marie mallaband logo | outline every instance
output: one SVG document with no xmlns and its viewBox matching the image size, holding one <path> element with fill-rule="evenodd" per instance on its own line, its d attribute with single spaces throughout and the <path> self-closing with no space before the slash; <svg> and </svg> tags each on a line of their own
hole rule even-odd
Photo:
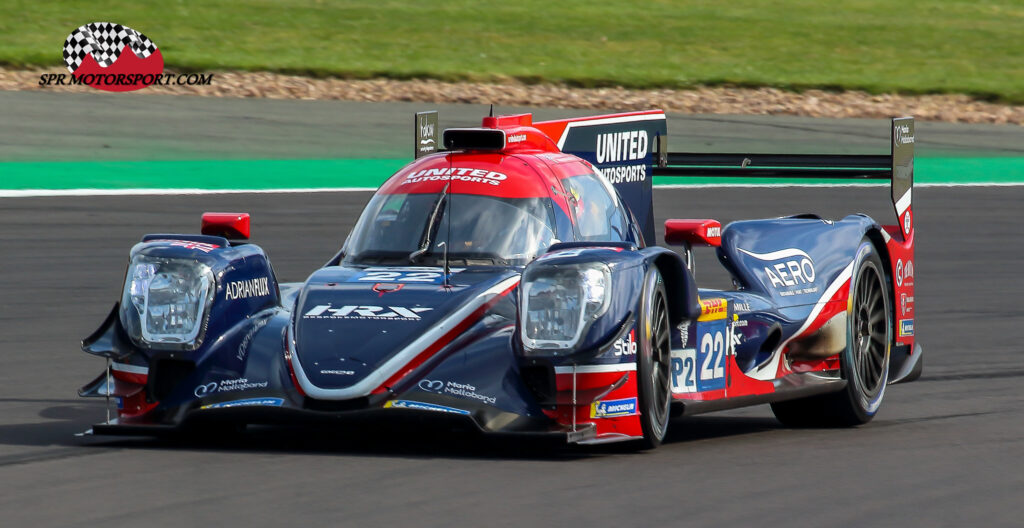
<svg viewBox="0 0 1024 528">
<path fill-rule="evenodd" d="M 39 86 L 87 85 L 100 90 L 117 92 L 138 90 L 154 84 L 161 85 L 210 85 L 213 74 L 164 74 L 164 58 L 155 43 L 139 31 L 124 25 L 107 22 L 93 22 L 75 29 L 64 42 L 63 59 L 71 75 L 49 73 L 41 75 Z"/>
</svg>

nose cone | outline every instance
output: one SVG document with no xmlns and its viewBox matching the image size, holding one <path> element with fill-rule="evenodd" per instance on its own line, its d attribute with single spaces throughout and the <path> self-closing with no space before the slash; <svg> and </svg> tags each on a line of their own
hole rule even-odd
<svg viewBox="0 0 1024 528">
<path fill-rule="evenodd" d="M 435 284 L 397 283 L 372 283 L 358 280 L 359 270 L 340 268 L 326 268 L 317 272 L 308 280 L 300 297 L 295 322 L 295 353 L 304 377 L 317 388 L 327 390 L 342 390 L 354 387 L 369 379 L 386 380 L 398 368 L 430 349 L 430 345 L 468 317 L 480 318 L 483 314 L 467 313 L 467 307 L 485 304 L 490 288 L 514 275 L 505 269 L 489 273 L 461 272 L 451 287 Z"/>
</svg>

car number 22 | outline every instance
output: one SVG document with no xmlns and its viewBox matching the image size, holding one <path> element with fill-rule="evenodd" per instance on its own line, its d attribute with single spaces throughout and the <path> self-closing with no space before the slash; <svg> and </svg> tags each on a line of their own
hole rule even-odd
<svg viewBox="0 0 1024 528">
<path fill-rule="evenodd" d="M 443 272 L 439 270 L 437 271 L 425 271 L 421 268 L 417 270 L 401 269 L 375 268 L 367 268 L 349 279 L 350 282 L 400 283 L 418 283 L 437 284 L 442 282 L 443 278 Z"/>
<path fill-rule="evenodd" d="M 714 321 L 697 323 L 698 349 L 673 350 L 671 367 L 672 381 L 672 392 L 677 393 L 692 393 L 726 388 L 725 372 L 727 351 L 725 338 L 727 326 L 725 321 Z"/>
</svg>

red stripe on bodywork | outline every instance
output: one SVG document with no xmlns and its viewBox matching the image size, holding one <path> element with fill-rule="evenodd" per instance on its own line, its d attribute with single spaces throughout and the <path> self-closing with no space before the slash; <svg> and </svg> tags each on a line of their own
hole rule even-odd
<svg viewBox="0 0 1024 528">
<path fill-rule="evenodd" d="M 146 385 L 148 380 L 148 375 L 128 372 L 114 369 L 111 369 L 111 373 L 112 377 L 118 380 L 139 385 Z"/>
</svg>

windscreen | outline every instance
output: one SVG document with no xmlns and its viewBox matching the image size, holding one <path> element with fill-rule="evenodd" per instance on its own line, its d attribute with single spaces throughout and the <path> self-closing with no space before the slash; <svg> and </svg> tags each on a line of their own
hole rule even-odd
<svg viewBox="0 0 1024 528">
<path fill-rule="evenodd" d="M 345 249 L 344 264 L 387 265 L 442 265 L 446 249 L 451 265 L 525 265 L 557 241 L 551 198 L 508 198 L 443 192 L 434 194 L 377 194 L 368 204 L 352 232 Z"/>
</svg>

